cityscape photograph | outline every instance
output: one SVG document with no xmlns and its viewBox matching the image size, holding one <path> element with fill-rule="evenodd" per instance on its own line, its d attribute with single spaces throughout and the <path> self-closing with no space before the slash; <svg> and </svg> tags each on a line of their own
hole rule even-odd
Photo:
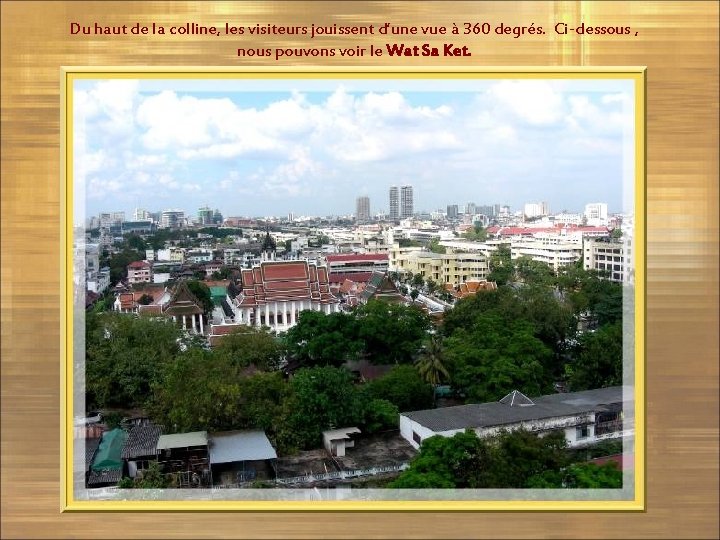
<svg viewBox="0 0 720 540">
<path fill-rule="evenodd" d="M 375 78 L 178 80 L 170 79 L 78 79 L 73 85 L 73 264 L 76 336 L 74 356 L 74 486 L 78 498 L 123 500 L 161 489 L 166 497 L 240 499 L 296 490 L 299 497 L 394 500 L 427 498 L 426 490 L 451 490 L 456 498 L 632 499 L 635 462 L 634 377 L 635 95 L 631 79 L 396 79 L 385 75 Z"/>
</svg>

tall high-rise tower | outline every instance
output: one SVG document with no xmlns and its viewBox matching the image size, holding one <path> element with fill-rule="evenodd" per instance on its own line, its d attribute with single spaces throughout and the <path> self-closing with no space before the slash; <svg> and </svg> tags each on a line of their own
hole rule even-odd
<svg viewBox="0 0 720 540">
<path fill-rule="evenodd" d="M 413 187 L 410 185 L 406 185 L 401 187 L 400 193 L 401 205 L 401 211 L 400 213 L 402 218 L 412 217 L 414 215 L 413 192 Z"/>
<path fill-rule="evenodd" d="M 399 190 L 397 186 L 392 186 L 389 191 L 389 219 L 399 219 L 400 215 L 399 194 Z"/>
<path fill-rule="evenodd" d="M 367 222 L 370 220 L 370 202 L 369 197 L 365 196 L 357 197 L 356 204 L 356 220 L 358 223 Z"/>
</svg>

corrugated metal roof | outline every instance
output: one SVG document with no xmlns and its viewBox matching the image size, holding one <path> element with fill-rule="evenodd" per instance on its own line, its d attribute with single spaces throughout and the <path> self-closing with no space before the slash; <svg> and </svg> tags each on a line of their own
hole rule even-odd
<svg viewBox="0 0 720 540">
<path fill-rule="evenodd" d="M 244 461 L 276 459 L 278 455 L 263 431 L 230 431 L 211 434 L 210 447 L 209 446 L 210 464 L 216 464 Z"/>
<path fill-rule="evenodd" d="M 131 429 L 122 451 L 121 457 L 124 459 L 131 459 L 143 456 L 151 456 L 156 454 L 156 445 L 161 434 L 161 427 L 154 425 L 145 425 L 141 426 L 136 426 Z"/>
<path fill-rule="evenodd" d="M 601 406 L 632 400 L 632 387 L 617 386 L 573 393 L 565 393 L 542 396 L 534 399 L 534 405 L 520 406 L 512 406 L 498 402 L 466 405 L 401 413 L 403 415 L 435 432 L 439 432 L 460 429 L 498 426 L 539 419 L 574 415 L 595 411 Z"/>
<path fill-rule="evenodd" d="M 157 444 L 157 450 L 160 450 L 176 448 L 184 448 L 196 446 L 205 446 L 208 442 L 207 431 L 197 431 L 199 432 L 194 432 L 178 434 L 162 435 L 159 438 Z"/>
</svg>

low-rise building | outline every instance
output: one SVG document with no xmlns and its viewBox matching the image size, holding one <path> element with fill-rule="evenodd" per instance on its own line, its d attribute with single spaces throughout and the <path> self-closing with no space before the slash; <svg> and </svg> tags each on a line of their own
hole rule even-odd
<svg viewBox="0 0 720 540">
<path fill-rule="evenodd" d="M 624 411 L 632 409 L 633 389 L 629 386 L 618 386 L 571 393 L 562 393 L 542 396 L 530 399 L 516 389 L 498 402 L 475 404 L 400 413 L 400 432 L 415 448 L 419 448 L 424 439 L 437 435 L 449 437 L 470 428 L 481 438 L 497 435 L 502 430 L 510 431 L 520 429 L 541 434 L 559 430 L 564 432 L 569 447 L 577 447 L 589 445 L 603 440 L 627 437 L 634 435 L 634 424 L 631 418 L 625 416 Z"/>
<path fill-rule="evenodd" d="M 136 261 L 129 264 L 127 268 L 128 278 L 128 284 L 132 285 L 142 283 L 148 283 L 152 282 L 152 264 L 147 261 Z"/>
<path fill-rule="evenodd" d="M 631 246 L 629 241 L 589 240 L 585 242 L 583 249 L 583 267 L 587 270 L 595 270 L 607 274 L 607 278 L 611 281 L 621 283 L 630 283 L 634 282 L 634 270 L 632 267 Z"/>
<path fill-rule="evenodd" d="M 582 244 L 573 242 L 562 242 L 540 238 L 529 238 L 511 242 L 511 259 L 515 260 L 521 257 L 528 257 L 535 261 L 541 262 L 546 264 L 556 272 L 561 267 L 572 264 L 582 257 Z"/>
</svg>

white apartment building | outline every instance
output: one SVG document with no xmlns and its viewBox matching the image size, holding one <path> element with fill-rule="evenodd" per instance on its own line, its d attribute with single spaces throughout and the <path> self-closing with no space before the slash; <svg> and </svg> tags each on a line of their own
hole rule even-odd
<svg viewBox="0 0 720 540">
<path fill-rule="evenodd" d="M 585 242 L 583 252 L 583 267 L 587 270 L 595 270 L 607 273 L 610 281 L 621 283 L 634 283 L 634 269 L 632 263 L 631 243 L 627 240 L 623 241 L 614 241 L 589 239 Z"/>
<path fill-rule="evenodd" d="M 608 221 L 608 211 L 606 203 L 590 203 L 585 206 L 584 216 L 588 225 L 595 226 L 600 226 L 607 225 Z"/>
<path fill-rule="evenodd" d="M 510 245 L 511 251 L 511 259 L 515 260 L 521 257 L 528 257 L 536 261 L 545 263 L 549 266 L 556 272 L 559 268 L 573 263 L 582 257 L 583 250 L 582 243 L 565 241 L 561 241 L 556 238 L 533 238 L 531 239 L 523 239 L 513 240 Z"/>
<path fill-rule="evenodd" d="M 547 216 L 549 212 L 548 205 L 546 202 L 540 202 L 536 203 L 526 203 L 524 206 L 524 213 L 525 217 L 529 218 L 533 218 L 538 217 Z"/>
</svg>

